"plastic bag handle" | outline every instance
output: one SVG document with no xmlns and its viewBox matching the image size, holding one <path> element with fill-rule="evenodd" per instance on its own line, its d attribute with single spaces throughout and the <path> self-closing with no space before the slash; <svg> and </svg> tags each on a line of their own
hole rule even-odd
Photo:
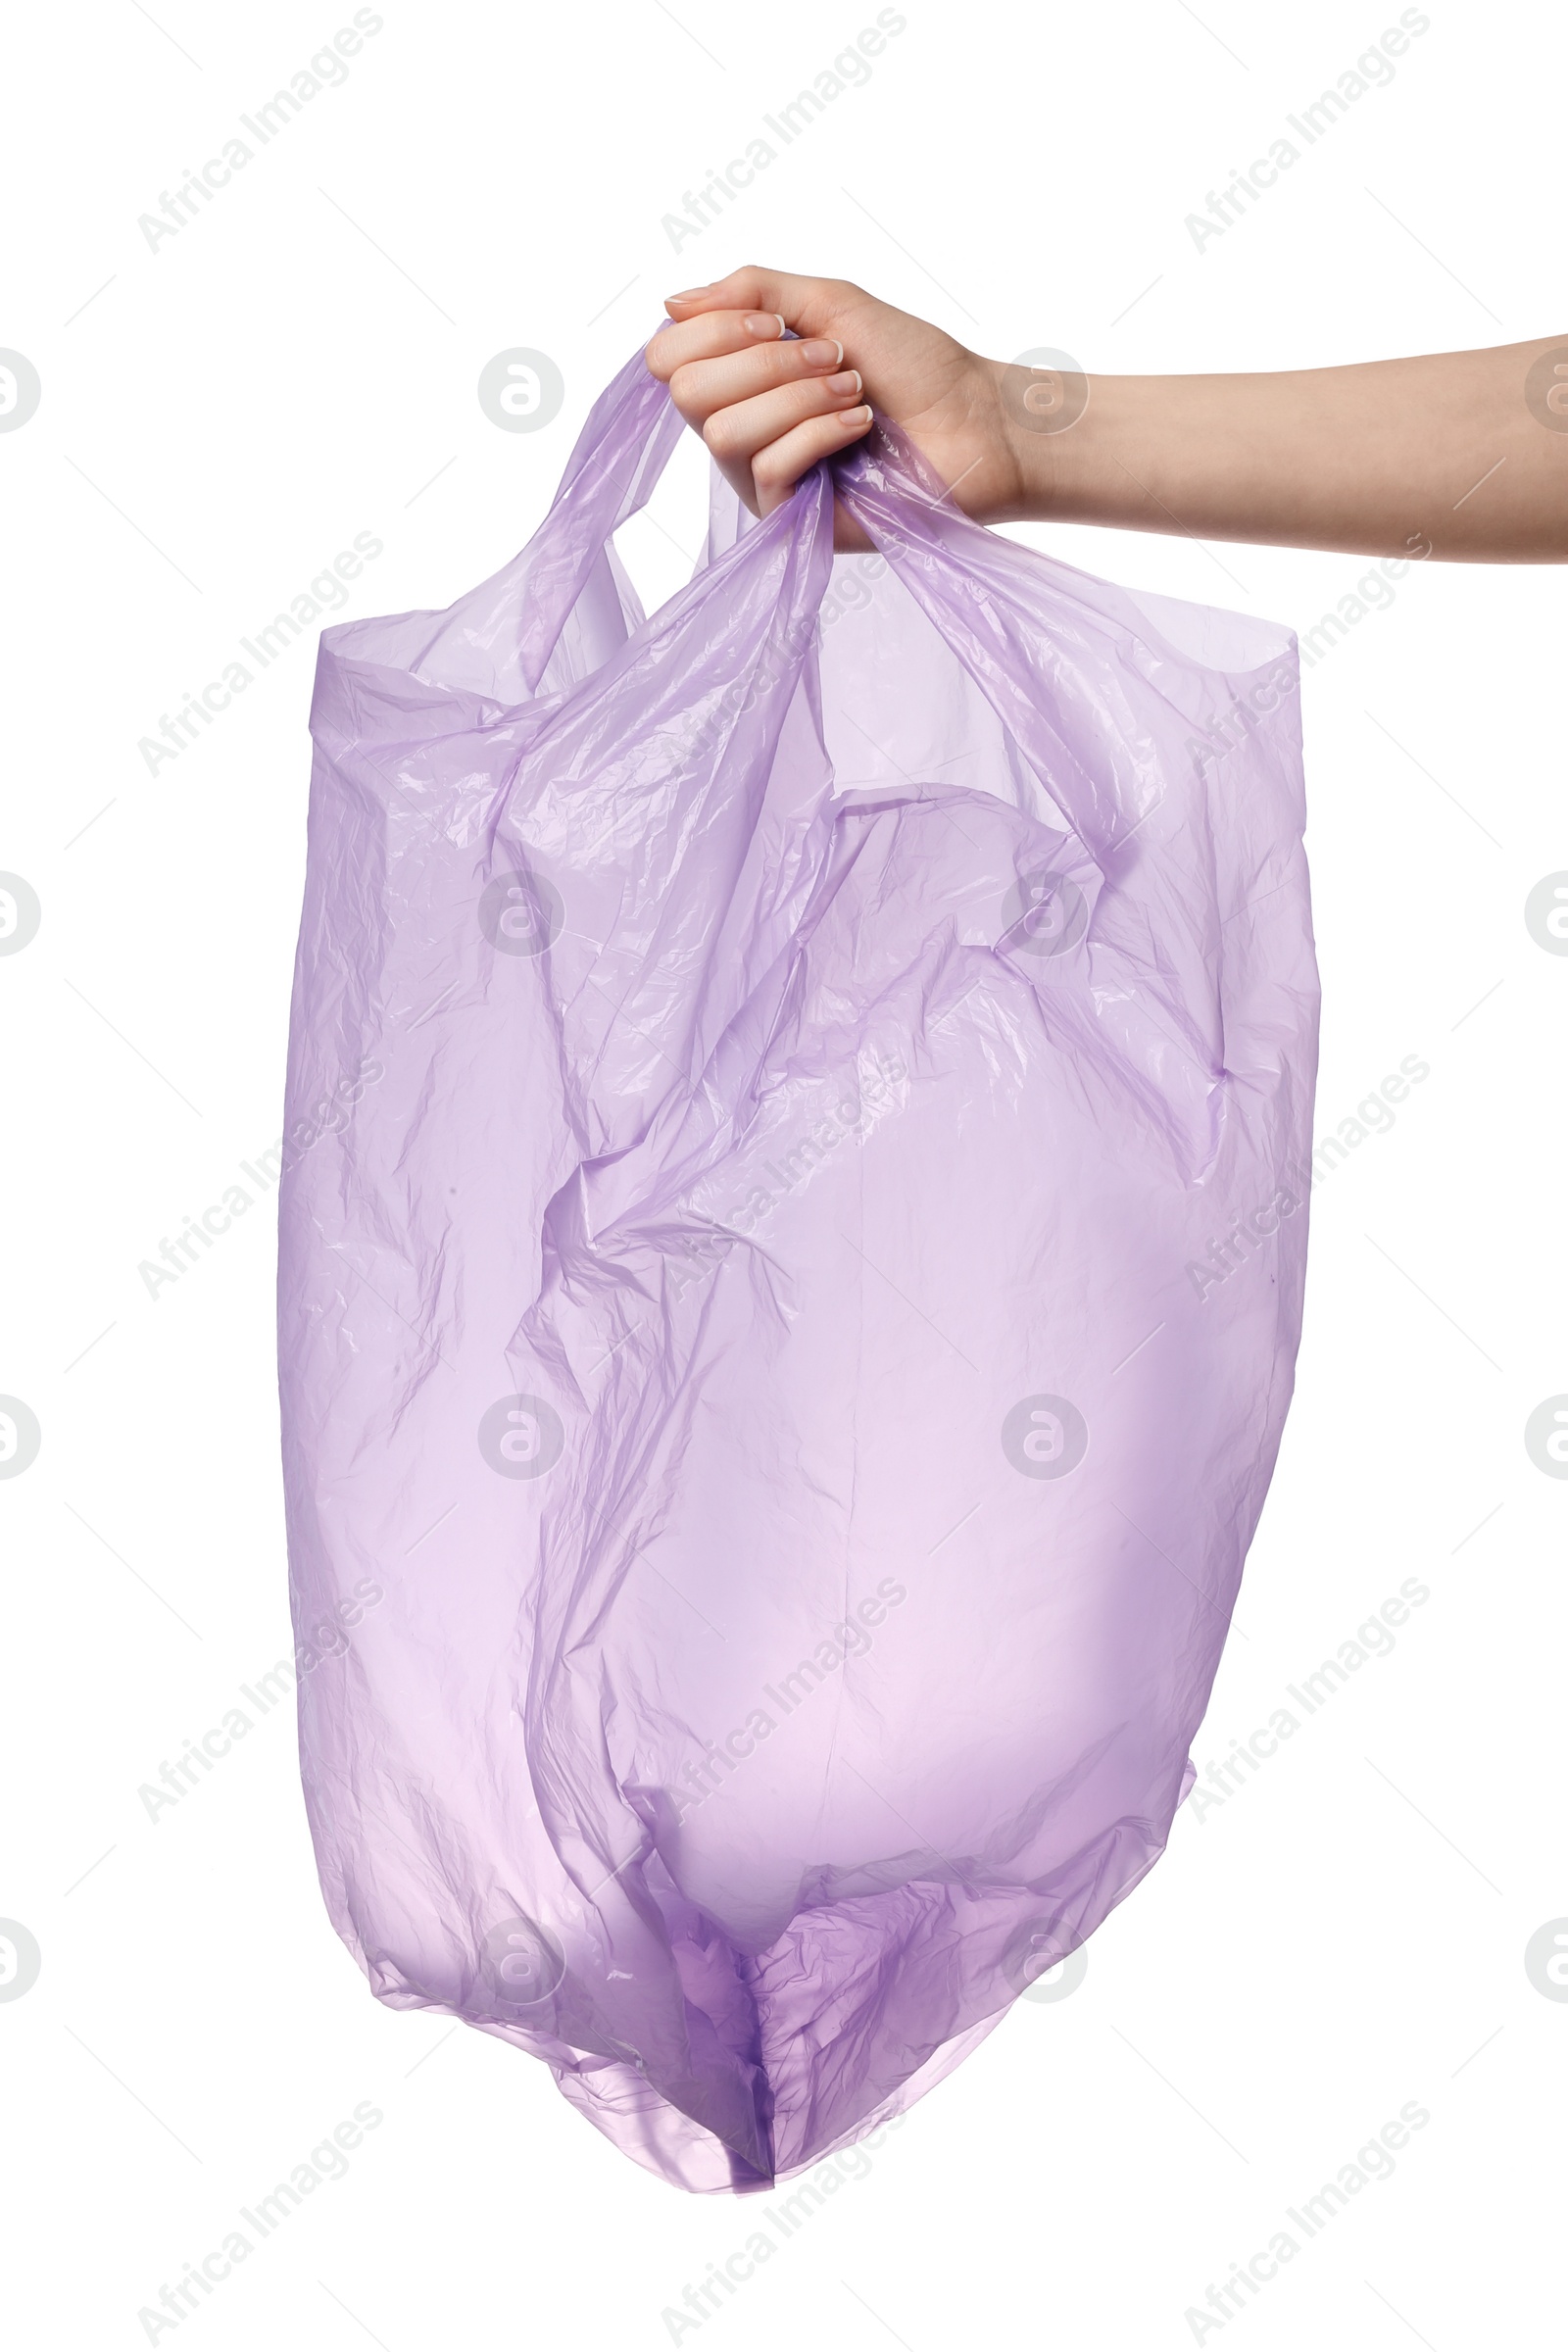
<svg viewBox="0 0 1568 2352">
<path fill-rule="evenodd" d="M 834 491 L 911 593 L 994 708 L 1091 858 L 1099 864 L 1128 826 L 1111 775 L 1091 773 L 1054 718 L 1051 678 L 1018 654 L 1039 627 L 1020 612 L 1010 571 L 1017 552 L 963 514 L 916 448 L 892 421 L 878 416 L 869 436 L 845 458 L 820 463 L 797 487 L 787 527 L 801 533 L 809 527 L 808 487 L 829 474 Z M 685 428 L 666 386 L 651 373 L 640 347 L 602 393 L 581 428 L 551 509 L 527 550 L 527 589 L 518 659 L 531 690 L 537 689 L 567 617 L 612 534 L 647 503 Z M 1074 618 L 1071 599 L 1062 595 L 1062 619 L 1070 637 Z"/>
<path fill-rule="evenodd" d="M 1059 645 L 1054 652 L 1063 698 L 1070 702 L 1071 648 L 1090 616 L 1072 595 L 1070 570 L 1051 580 L 1038 568 L 1028 611 L 1017 594 L 1018 550 L 964 514 L 930 465 L 896 424 L 878 415 L 868 437 L 833 465 L 834 488 L 841 502 L 912 595 L 988 701 L 1093 860 L 1101 866 L 1129 827 L 1123 798 L 1108 764 L 1098 774 L 1085 765 L 1070 737 L 1082 730 L 1058 724 L 1056 683 L 1040 654 L 1042 597 L 1059 605 Z"/>
<path fill-rule="evenodd" d="M 641 348 L 604 390 L 584 422 L 550 510 L 528 549 L 527 594 L 519 643 L 519 662 L 531 690 L 536 691 L 566 620 L 612 535 L 647 503 L 685 428 L 666 387 L 650 373 Z"/>
</svg>

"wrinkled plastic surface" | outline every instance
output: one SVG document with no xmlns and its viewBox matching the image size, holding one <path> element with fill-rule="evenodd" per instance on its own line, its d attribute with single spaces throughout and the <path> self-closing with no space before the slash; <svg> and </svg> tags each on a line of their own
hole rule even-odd
<svg viewBox="0 0 1568 2352">
<path fill-rule="evenodd" d="M 760 524 L 715 481 L 710 544 L 690 585 L 646 620 L 608 538 L 645 500 L 681 427 L 638 355 L 593 410 L 549 516 L 520 557 L 447 612 L 352 622 L 323 634 L 316 697 L 307 893 L 293 1004 L 280 1282 L 281 1385 L 305 1793 L 330 1918 L 386 2003 L 446 2011 L 547 2060 L 565 2095 L 631 2156 L 691 2190 L 762 2186 L 865 2133 L 933 2084 L 1131 1889 L 1163 1849 L 1279 1442 L 1299 1333 L 1317 993 L 1309 924 L 1294 640 L 1273 625 L 1114 588 L 970 524 L 884 427 L 834 477 L 881 555 L 833 559 L 828 471 Z"/>
</svg>

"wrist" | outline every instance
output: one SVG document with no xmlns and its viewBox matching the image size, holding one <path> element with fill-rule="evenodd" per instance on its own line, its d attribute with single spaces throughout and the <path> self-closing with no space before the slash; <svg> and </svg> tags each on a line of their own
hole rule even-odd
<svg viewBox="0 0 1568 2352">
<path fill-rule="evenodd" d="M 988 521 L 1039 520 L 1071 513 L 1074 519 L 1088 518 L 1091 447 L 1099 417 L 1091 424 L 1098 389 L 1107 379 L 1093 379 L 1075 368 L 1049 364 L 1062 355 L 1041 355 L 1037 364 L 989 362 L 998 416 L 1002 462 L 999 470 L 1000 499 Z"/>
</svg>

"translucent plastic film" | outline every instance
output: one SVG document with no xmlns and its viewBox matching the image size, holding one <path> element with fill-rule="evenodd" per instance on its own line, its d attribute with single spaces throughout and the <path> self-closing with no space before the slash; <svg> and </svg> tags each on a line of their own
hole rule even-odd
<svg viewBox="0 0 1568 2352">
<path fill-rule="evenodd" d="M 708 549 L 688 587 L 645 618 L 610 538 L 646 498 L 682 426 L 638 354 L 591 413 L 550 514 L 521 556 L 448 611 L 349 623 L 321 639 L 307 882 L 293 1006 L 280 1279 L 280 1364 L 292 1583 L 307 1802 L 330 1917 L 386 2003 L 445 2011 L 546 2060 L 568 2098 L 629 2155 L 690 2190 L 765 2187 L 905 2109 L 973 2047 L 1037 1973 L 1079 1945 L 1159 1856 L 1180 1797 L 1290 1397 L 1302 1297 L 1315 1018 L 1294 640 L 1271 624 L 1113 588 L 968 522 L 890 425 L 759 524 L 716 480 Z M 878 553 L 833 558 L 835 488 Z"/>
</svg>

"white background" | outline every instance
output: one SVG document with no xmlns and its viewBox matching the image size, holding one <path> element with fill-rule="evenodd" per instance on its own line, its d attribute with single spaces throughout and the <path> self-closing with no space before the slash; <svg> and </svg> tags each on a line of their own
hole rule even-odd
<svg viewBox="0 0 1568 2352">
<path fill-rule="evenodd" d="M 631 0 L 588 12 L 389 0 L 363 54 L 181 231 L 150 251 L 136 221 L 352 18 L 325 0 L 239 12 L 191 0 L 93 0 L 13 24 L 0 160 L 10 245 L 0 333 L 42 376 L 38 414 L 0 442 L 7 700 L 1 860 L 41 898 L 39 936 L 1 965 L 10 1198 L 0 1386 L 38 1414 L 40 1456 L 1 1489 L 7 1814 L 0 1909 L 38 1938 L 39 1981 L 1 2010 L 8 2332 L 24 2345 L 144 2343 L 138 2314 L 363 2101 L 385 2119 L 330 2180 L 160 2343 L 655 2347 L 672 2340 L 662 2313 L 749 2234 L 748 2207 L 670 2190 L 584 2127 L 531 2059 L 440 2018 L 381 2010 L 328 1928 L 315 1885 L 286 1702 L 156 1824 L 136 1792 L 289 1647 L 273 1370 L 270 1203 L 153 1300 L 136 1269 L 275 1138 L 303 859 L 313 646 L 302 638 L 183 754 L 150 775 L 137 744 L 363 531 L 384 543 L 336 617 L 444 604 L 510 556 L 538 521 L 591 398 L 659 320 L 659 297 L 748 259 L 852 276 L 1000 358 L 1048 344 L 1103 372 L 1283 368 L 1494 343 L 1568 329 L 1561 312 L 1562 21 L 1513 5 L 1442 5 L 1400 62 L 1235 226 L 1198 251 L 1183 221 L 1398 18 L 1376 0 L 1032 7 L 914 0 L 871 75 L 784 152 L 723 220 L 675 253 L 661 220 L 875 18 L 868 0 L 805 0 L 785 13 Z M 678 2338 L 711 2347 L 1183 2346 L 1205 2294 L 1411 2100 L 1431 2121 L 1209 2343 L 1458 2347 L 1540 2341 L 1558 2320 L 1563 2004 L 1530 1983 L 1525 1944 L 1568 1908 L 1561 1813 L 1564 1485 L 1526 1457 L 1525 1417 L 1568 1383 L 1561 1200 L 1568 964 L 1528 936 L 1525 895 L 1568 859 L 1561 701 L 1562 571 L 1426 564 L 1306 675 L 1309 844 L 1325 997 L 1318 1136 L 1412 1054 L 1431 1076 L 1317 1193 L 1300 1384 L 1197 1762 L 1221 1758 L 1409 1577 L 1430 1591 L 1399 1635 L 1222 1807 L 1179 1816 L 1166 1858 L 1092 1941 L 1085 1983 L 1058 2002 L 1026 2001 L 724 2309 Z M 1358 560 L 1039 526 L 1017 535 L 1109 576 L 1310 626 L 1363 575 Z M 559 363 L 565 406 L 537 433 L 498 431 L 474 396 L 484 362 L 520 344 Z M 628 560 L 662 594 L 700 542 L 697 444 Z"/>
</svg>

